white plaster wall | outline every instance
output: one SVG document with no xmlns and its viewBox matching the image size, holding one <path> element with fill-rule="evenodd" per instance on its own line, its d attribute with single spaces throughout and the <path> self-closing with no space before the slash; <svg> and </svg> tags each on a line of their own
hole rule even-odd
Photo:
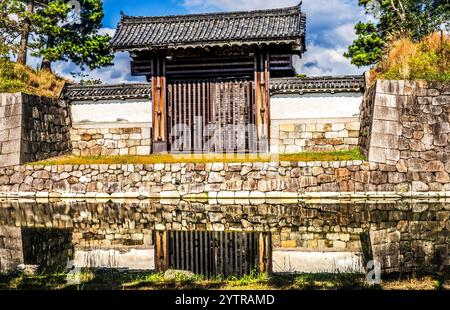
<svg viewBox="0 0 450 310">
<path fill-rule="evenodd" d="M 347 93 L 325 94 L 315 94 L 295 95 L 287 94 L 275 95 L 271 97 L 271 119 L 274 120 L 301 119 L 313 119 L 336 118 L 346 118 L 359 116 L 360 112 L 360 106 L 363 99 L 363 93 Z"/>
<path fill-rule="evenodd" d="M 120 122 L 141 123 L 152 123 L 152 102 L 149 100 L 136 100 L 130 101 L 126 100 L 122 101 L 118 100 L 112 101 L 108 101 L 93 102 L 73 102 L 71 106 L 72 120 L 74 124 L 81 123 L 110 123 L 120 121 Z"/>
</svg>

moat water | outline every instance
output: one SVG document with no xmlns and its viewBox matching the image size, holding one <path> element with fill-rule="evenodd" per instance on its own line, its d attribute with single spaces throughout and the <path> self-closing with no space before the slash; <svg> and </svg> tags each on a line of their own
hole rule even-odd
<svg viewBox="0 0 450 310">
<path fill-rule="evenodd" d="M 448 267 L 450 236 L 450 201 L 446 200 L 312 201 L 295 204 L 262 204 L 228 205 L 181 201 L 163 204 L 157 201 L 70 201 L 0 200 L 0 273 L 10 273 L 26 265 L 35 265 L 42 269 L 81 267 L 135 270 L 153 270 L 155 266 L 155 231 L 172 231 L 261 232 L 270 233 L 274 272 L 364 272 L 366 261 L 379 260 L 385 272 L 406 272 L 415 271 L 438 272 Z M 189 253 L 189 247 L 183 250 Z"/>
</svg>

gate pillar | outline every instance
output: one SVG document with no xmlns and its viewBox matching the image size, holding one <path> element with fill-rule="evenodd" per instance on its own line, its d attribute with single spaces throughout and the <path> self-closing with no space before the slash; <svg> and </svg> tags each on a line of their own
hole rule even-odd
<svg viewBox="0 0 450 310">
<path fill-rule="evenodd" d="M 258 135 L 257 139 L 258 141 L 258 153 L 264 153 L 268 152 L 268 142 L 270 138 L 270 89 L 269 52 L 256 52 L 254 58 L 255 91 L 256 105 L 256 123 Z"/>
<path fill-rule="evenodd" d="M 168 149 L 167 124 L 166 101 L 166 81 L 165 58 L 162 56 L 156 56 L 152 58 L 152 86 L 153 118 L 153 133 L 152 137 L 153 153 L 166 153 Z"/>
</svg>

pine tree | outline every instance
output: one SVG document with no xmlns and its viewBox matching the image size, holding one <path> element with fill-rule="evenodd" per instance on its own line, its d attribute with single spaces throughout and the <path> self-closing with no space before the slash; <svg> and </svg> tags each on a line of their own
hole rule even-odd
<svg viewBox="0 0 450 310">
<path fill-rule="evenodd" d="M 103 14 L 103 5 L 101 0 L 78 0 L 79 6 L 71 7 L 70 5 L 78 2 L 63 0 L 48 0 L 46 3 L 36 10 L 31 19 L 36 37 L 36 42 L 31 45 L 35 51 L 34 55 L 43 57 L 41 68 L 51 70 L 51 63 L 55 61 L 71 61 L 83 68 L 88 67 L 91 69 L 111 65 L 113 58 L 112 52 L 108 45 L 111 36 L 99 34 L 102 24 Z"/>
</svg>

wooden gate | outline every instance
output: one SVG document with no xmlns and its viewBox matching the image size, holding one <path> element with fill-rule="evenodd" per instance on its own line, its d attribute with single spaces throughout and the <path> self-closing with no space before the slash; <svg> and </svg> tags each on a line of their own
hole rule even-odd
<svg viewBox="0 0 450 310">
<path fill-rule="evenodd" d="M 171 153 L 237 153 L 254 152 L 257 148 L 256 110 L 254 96 L 254 82 L 244 79 L 234 80 L 216 79 L 206 80 L 173 80 L 168 83 L 168 91 L 169 137 Z"/>
<path fill-rule="evenodd" d="M 215 232 L 201 231 L 156 231 L 155 236 L 155 267 L 157 271 L 164 271 L 168 269 L 185 270 L 191 271 L 197 274 L 201 274 L 209 276 L 218 275 L 231 275 L 242 276 L 246 274 L 250 274 L 255 268 L 258 272 L 265 273 L 271 273 L 271 237 L 270 233 Z"/>
</svg>

